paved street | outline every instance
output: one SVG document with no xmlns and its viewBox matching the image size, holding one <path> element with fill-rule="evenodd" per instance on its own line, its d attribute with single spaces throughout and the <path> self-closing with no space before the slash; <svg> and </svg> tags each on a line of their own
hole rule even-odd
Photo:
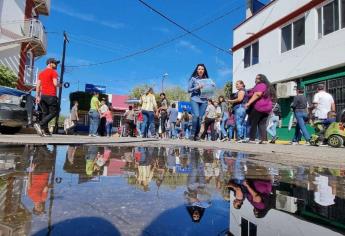
<svg viewBox="0 0 345 236">
<path fill-rule="evenodd" d="M 80 144 L 91 144 L 100 145 L 123 146 L 180 146 L 180 145 L 192 147 L 226 149 L 234 151 L 242 151 L 256 155 L 252 158 L 261 162 L 271 162 L 290 165 L 302 165 L 328 167 L 332 168 L 345 167 L 345 149 L 341 148 L 337 149 L 329 147 L 317 147 L 302 145 L 289 145 L 283 143 L 274 145 L 270 144 L 263 145 L 257 144 L 246 144 L 215 142 L 194 142 L 186 140 L 159 140 L 151 139 L 129 138 L 112 138 L 100 137 L 94 138 L 86 136 L 54 135 L 51 137 L 40 137 L 36 135 L 21 134 L 19 135 L 0 135 L 0 143 L 13 144 L 55 144 L 59 145 Z"/>
</svg>

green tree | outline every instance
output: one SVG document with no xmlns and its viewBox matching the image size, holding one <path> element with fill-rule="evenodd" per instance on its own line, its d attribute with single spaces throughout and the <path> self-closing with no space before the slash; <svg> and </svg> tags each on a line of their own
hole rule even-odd
<svg viewBox="0 0 345 236">
<path fill-rule="evenodd" d="M 189 96 L 186 90 L 178 86 L 173 86 L 175 87 L 169 87 L 164 90 L 164 94 L 165 93 L 168 100 L 171 101 L 187 101 L 189 100 Z M 147 85 L 149 84 L 145 84 L 143 85 L 139 85 L 133 88 L 130 93 L 129 96 L 132 98 L 140 98 L 142 94 L 144 94 L 151 86 Z M 156 100 L 159 101 L 160 99 L 159 95 L 160 93 L 161 92 L 157 91 L 155 93 Z"/>
<path fill-rule="evenodd" d="M 230 96 L 232 93 L 233 84 L 232 81 L 228 81 L 228 83 L 227 81 L 224 87 L 224 93 L 227 98 L 230 98 Z"/>
<path fill-rule="evenodd" d="M 139 85 L 133 88 L 130 92 L 129 96 L 132 98 L 138 98 L 138 99 L 152 86 L 150 86 L 147 84 L 142 84 L 144 85 Z"/>
<path fill-rule="evenodd" d="M 17 81 L 18 79 L 14 72 L 8 68 L 2 65 L 0 65 L 0 86 L 5 86 L 15 88 L 17 85 Z"/>
<path fill-rule="evenodd" d="M 169 87 L 164 91 L 168 100 L 173 101 L 189 101 L 189 95 L 186 90 L 178 86 L 173 86 L 175 87 Z"/>
</svg>

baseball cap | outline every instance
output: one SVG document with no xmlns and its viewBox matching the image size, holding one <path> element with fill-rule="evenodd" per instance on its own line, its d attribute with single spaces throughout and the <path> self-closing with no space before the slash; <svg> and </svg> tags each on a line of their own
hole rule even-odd
<svg viewBox="0 0 345 236">
<path fill-rule="evenodd" d="M 47 59 L 46 63 L 47 65 L 51 63 L 53 63 L 57 65 L 61 62 L 60 61 L 55 59 L 56 58 L 50 58 L 48 59 Z"/>
</svg>

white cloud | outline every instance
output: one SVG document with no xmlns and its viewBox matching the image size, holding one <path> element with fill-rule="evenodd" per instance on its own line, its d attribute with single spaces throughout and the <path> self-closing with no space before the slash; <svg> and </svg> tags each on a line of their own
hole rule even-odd
<svg viewBox="0 0 345 236">
<path fill-rule="evenodd" d="M 202 51 L 196 46 L 190 42 L 185 40 L 180 40 L 177 44 L 178 47 L 181 47 L 186 48 L 196 53 L 202 53 Z"/>
<path fill-rule="evenodd" d="M 161 27 L 153 27 L 152 29 L 153 31 L 157 31 L 164 34 L 167 34 L 171 33 L 171 30 L 167 29 L 169 28 Z"/>
<path fill-rule="evenodd" d="M 118 22 L 114 22 L 96 19 L 98 18 L 96 16 L 92 14 L 82 13 L 75 11 L 75 10 L 60 6 L 58 7 L 52 7 L 53 10 L 60 13 L 76 18 L 80 20 L 91 22 L 107 27 L 114 29 L 119 29 L 124 27 L 125 25 L 122 23 Z"/>
</svg>

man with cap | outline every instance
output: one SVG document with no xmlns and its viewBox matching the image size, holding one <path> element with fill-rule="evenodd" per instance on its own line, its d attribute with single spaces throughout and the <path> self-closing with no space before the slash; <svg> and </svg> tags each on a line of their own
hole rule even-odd
<svg viewBox="0 0 345 236">
<path fill-rule="evenodd" d="M 314 115 L 316 119 L 322 120 L 327 119 L 327 116 L 328 112 L 333 111 L 335 112 L 335 103 L 333 98 L 332 95 L 326 92 L 324 84 L 318 84 L 317 88 L 317 92 L 314 96 L 313 100 L 314 108 Z"/>
<path fill-rule="evenodd" d="M 62 86 L 58 82 L 58 73 L 56 72 L 57 66 L 60 61 L 53 58 L 49 58 L 46 63 L 47 65 L 46 69 L 40 72 L 37 82 L 36 89 L 36 103 L 39 104 L 42 111 L 42 118 L 40 122 L 34 124 L 34 129 L 35 127 L 37 133 L 41 136 L 47 136 L 51 135 L 48 129 L 48 124 L 57 114 L 59 107 L 58 108 L 57 87 Z"/>
</svg>

